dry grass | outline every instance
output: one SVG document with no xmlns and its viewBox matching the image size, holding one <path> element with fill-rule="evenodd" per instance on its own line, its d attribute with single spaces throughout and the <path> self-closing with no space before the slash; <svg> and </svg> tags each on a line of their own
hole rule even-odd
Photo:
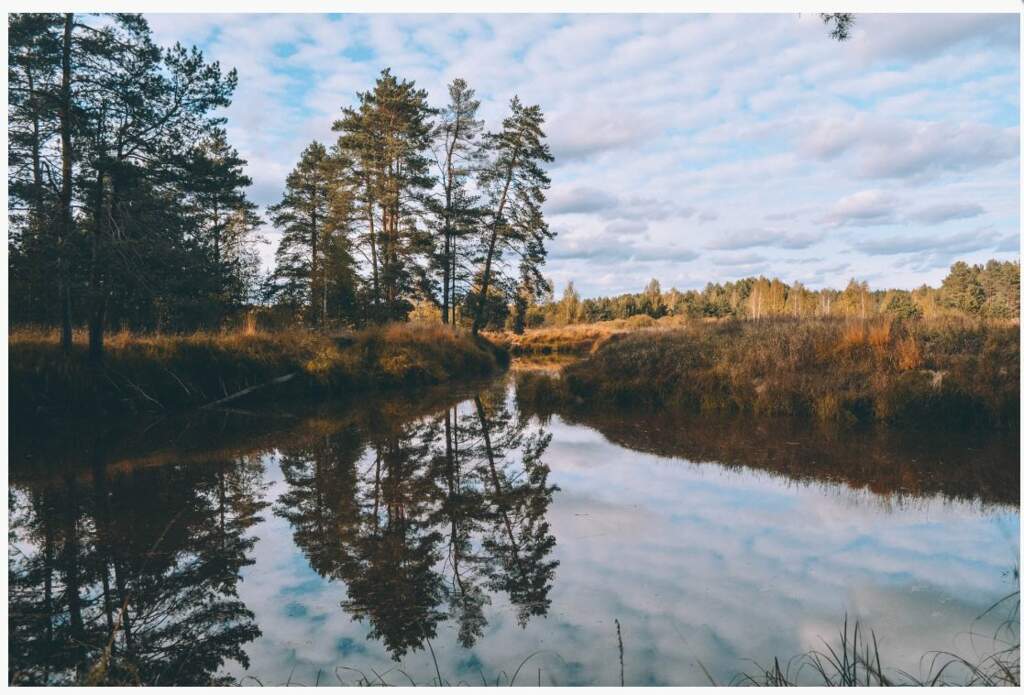
<svg viewBox="0 0 1024 695">
<path fill-rule="evenodd" d="M 217 333 L 201 332 L 188 335 L 141 335 L 117 332 L 108 337 L 103 367 L 96 369 L 87 363 L 85 334 L 76 333 L 71 356 L 61 356 L 55 330 L 15 329 L 9 340 L 11 410 L 19 416 L 40 411 L 73 411 L 174 410 L 207 403 L 290 373 L 298 377 L 271 392 L 276 396 L 299 393 L 318 396 L 385 387 L 426 385 L 493 373 L 508 360 L 505 353 L 488 342 L 458 330 L 438 325 L 397 324 L 329 336 L 305 331 L 262 332 L 250 330 Z"/>
<path fill-rule="evenodd" d="M 501 332 L 487 333 L 486 336 L 494 343 L 505 348 L 513 355 L 581 355 L 590 353 L 599 347 L 612 337 L 626 333 L 641 327 L 642 321 L 629 322 L 625 321 L 609 321 L 592 324 L 575 324 L 566 326 L 531 329 L 520 335 L 509 332 Z M 655 321 L 646 316 L 642 316 L 653 326 Z"/>
<path fill-rule="evenodd" d="M 644 331 L 612 336 L 586 359 L 566 369 L 564 383 L 570 395 L 587 401 L 684 405 L 701 412 L 747 412 L 762 415 L 809 415 L 825 421 L 880 421 L 903 424 L 960 423 L 1007 427 L 1019 424 L 1019 331 L 1015 324 L 961 320 L 901 323 L 878 319 L 866 321 L 787 320 L 691 324 L 681 329 Z"/>
</svg>

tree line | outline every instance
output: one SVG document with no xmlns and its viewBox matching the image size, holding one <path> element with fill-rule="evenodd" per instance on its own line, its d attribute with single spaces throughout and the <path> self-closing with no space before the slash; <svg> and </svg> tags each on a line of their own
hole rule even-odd
<svg viewBox="0 0 1024 695">
<path fill-rule="evenodd" d="M 90 358 L 101 360 L 105 333 L 111 326 L 146 331 L 176 331 L 218 327 L 256 305 L 270 305 L 270 313 L 321 328 L 405 319 L 417 303 L 439 307 L 442 321 L 464 323 L 475 331 L 502 319 L 509 301 L 522 302 L 549 289 L 540 271 L 552 235 L 542 215 L 543 196 L 550 183 L 543 167 L 554 160 L 545 141 L 543 111 L 513 98 L 498 129 L 486 132 L 474 91 L 460 78 L 449 84 L 447 105 L 431 107 L 426 91 L 386 70 L 334 123 L 334 144 L 310 143 L 288 177 L 282 199 L 266 210 L 267 221 L 283 234 L 271 274 L 261 275 L 258 248 L 263 220 L 246 192 L 251 183 L 239 153 L 228 141 L 219 111 L 229 105 L 239 78 L 194 48 L 156 46 L 146 19 L 139 15 L 9 14 L 9 262 L 11 323 L 59 326 L 62 347 L 69 352 L 74 326 L 88 326 Z"/>
<path fill-rule="evenodd" d="M 111 325 L 147 330 L 190 328 L 209 325 L 253 299 L 260 264 L 254 246 L 259 218 L 245 191 L 251 182 L 236 151 L 228 142 L 217 110 L 228 106 L 238 75 L 206 60 L 196 48 L 156 46 L 145 18 L 132 14 L 97 15 L 24 13 L 9 15 L 9 237 L 10 321 L 60 326 L 61 345 L 69 351 L 73 325 L 88 324 L 90 357 L 101 358 L 105 331 Z"/>
<path fill-rule="evenodd" d="M 871 290 L 867 282 L 851 279 L 844 290 L 829 289 L 811 290 L 798 281 L 788 285 L 777 278 L 751 277 L 724 283 L 708 283 L 703 290 L 662 290 L 659 281 L 653 278 L 642 292 L 583 299 L 570 281 L 558 301 L 550 294 L 527 307 L 525 324 L 530 327 L 551 326 L 627 319 L 642 315 L 656 320 L 664 317 L 757 319 L 781 316 L 802 318 L 821 317 L 867 318 L 882 315 L 905 319 L 959 315 L 991 319 L 1017 319 L 1020 315 L 1020 262 L 991 260 L 983 265 L 970 265 L 962 261 L 954 263 L 938 289 L 923 285 L 913 290 Z"/>
</svg>

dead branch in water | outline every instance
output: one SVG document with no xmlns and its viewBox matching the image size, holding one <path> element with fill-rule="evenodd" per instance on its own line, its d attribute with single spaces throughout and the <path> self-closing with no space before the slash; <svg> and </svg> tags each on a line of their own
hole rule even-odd
<svg viewBox="0 0 1024 695">
<path fill-rule="evenodd" d="M 273 385 L 278 385 L 289 381 L 298 375 L 298 372 L 294 372 L 242 390 L 215 401 L 202 406 L 201 409 L 212 409 L 233 401 L 252 393 Z"/>
</svg>

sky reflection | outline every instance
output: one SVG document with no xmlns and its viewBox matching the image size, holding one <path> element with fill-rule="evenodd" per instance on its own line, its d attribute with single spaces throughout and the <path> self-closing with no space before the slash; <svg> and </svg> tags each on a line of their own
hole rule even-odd
<svg viewBox="0 0 1024 695">
<path fill-rule="evenodd" d="M 452 682 L 491 683 L 499 672 L 511 674 L 525 657 L 538 650 L 553 651 L 533 658 L 520 674 L 520 683 L 535 683 L 539 667 L 542 682 L 612 684 L 619 681 L 614 619 L 622 623 L 627 684 L 705 684 L 698 660 L 721 682 L 752 666 L 745 659 L 767 663 L 820 645 L 820 637 L 833 638 L 846 612 L 875 630 L 890 665 L 917 674 L 919 656 L 932 649 L 984 650 L 983 640 L 972 645 L 966 633 L 986 607 L 1014 589 L 1010 571 L 1018 565 L 1019 514 L 1017 508 L 934 497 L 891 499 L 834 484 L 807 484 L 752 470 L 734 470 L 637 452 L 609 443 L 598 431 L 555 418 L 545 427 L 554 436 L 543 460 L 551 467 L 550 481 L 559 486 L 546 516 L 557 542 L 552 555 L 558 561 L 547 615 L 520 628 L 506 596 L 493 595 L 483 636 L 470 650 L 458 646 L 453 624 L 442 622 L 432 643 L 443 678 Z M 436 677 L 429 651 L 412 651 L 395 663 L 379 641 L 367 640 L 368 625 L 355 621 L 339 607 L 346 598 L 345 584 L 320 579 L 294 544 L 290 524 L 275 514 L 257 528 L 256 563 L 244 569 L 239 596 L 255 613 L 264 635 L 246 648 L 254 667 L 227 669 L 234 675 L 252 674 L 267 682 L 316 682 L 356 681 L 359 674 L 334 668 L 345 665 L 394 683 L 406 682 L 396 665 L 422 683 Z M 275 455 L 265 457 L 271 504 L 286 486 Z M 992 621 L 974 626 L 980 634 L 991 634 Z"/>
</svg>

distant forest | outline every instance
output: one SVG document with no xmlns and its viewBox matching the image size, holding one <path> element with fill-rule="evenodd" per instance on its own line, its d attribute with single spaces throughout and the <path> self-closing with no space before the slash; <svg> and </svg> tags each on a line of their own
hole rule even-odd
<svg viewBox="0 0 1024 695">
<path fill-rule="evenodd" d="M 956 315 L 992 319 L 1018 319 L 1020 314 L 1019 262 L 990 260 L 984 266 L 955 262 L 938 289 L 925 285 L 913 290 L 870 290 L 868 283 L 851 279 L 844 290 L 829 289 L 811 290 L 799 283 L 787 284 L 776 278 L 752 277 L 722 284 L 709 282 L 703 290 L 680 291 L 674 288 L 663 292 L 657 279 L 652 279 L 643 292 L 588 299 L 582 299 L 570 281 L 559 301 L 550 296 L 543 303 L 529 306 L 526 325 L 532 327 L 629 319 L 633 317 L 730 318 L 753 319 L 784 316 L 800 318 L 821 317 L 873 318 L 879 315 L 902 319 L 933 318 Z"/>
</svg>

